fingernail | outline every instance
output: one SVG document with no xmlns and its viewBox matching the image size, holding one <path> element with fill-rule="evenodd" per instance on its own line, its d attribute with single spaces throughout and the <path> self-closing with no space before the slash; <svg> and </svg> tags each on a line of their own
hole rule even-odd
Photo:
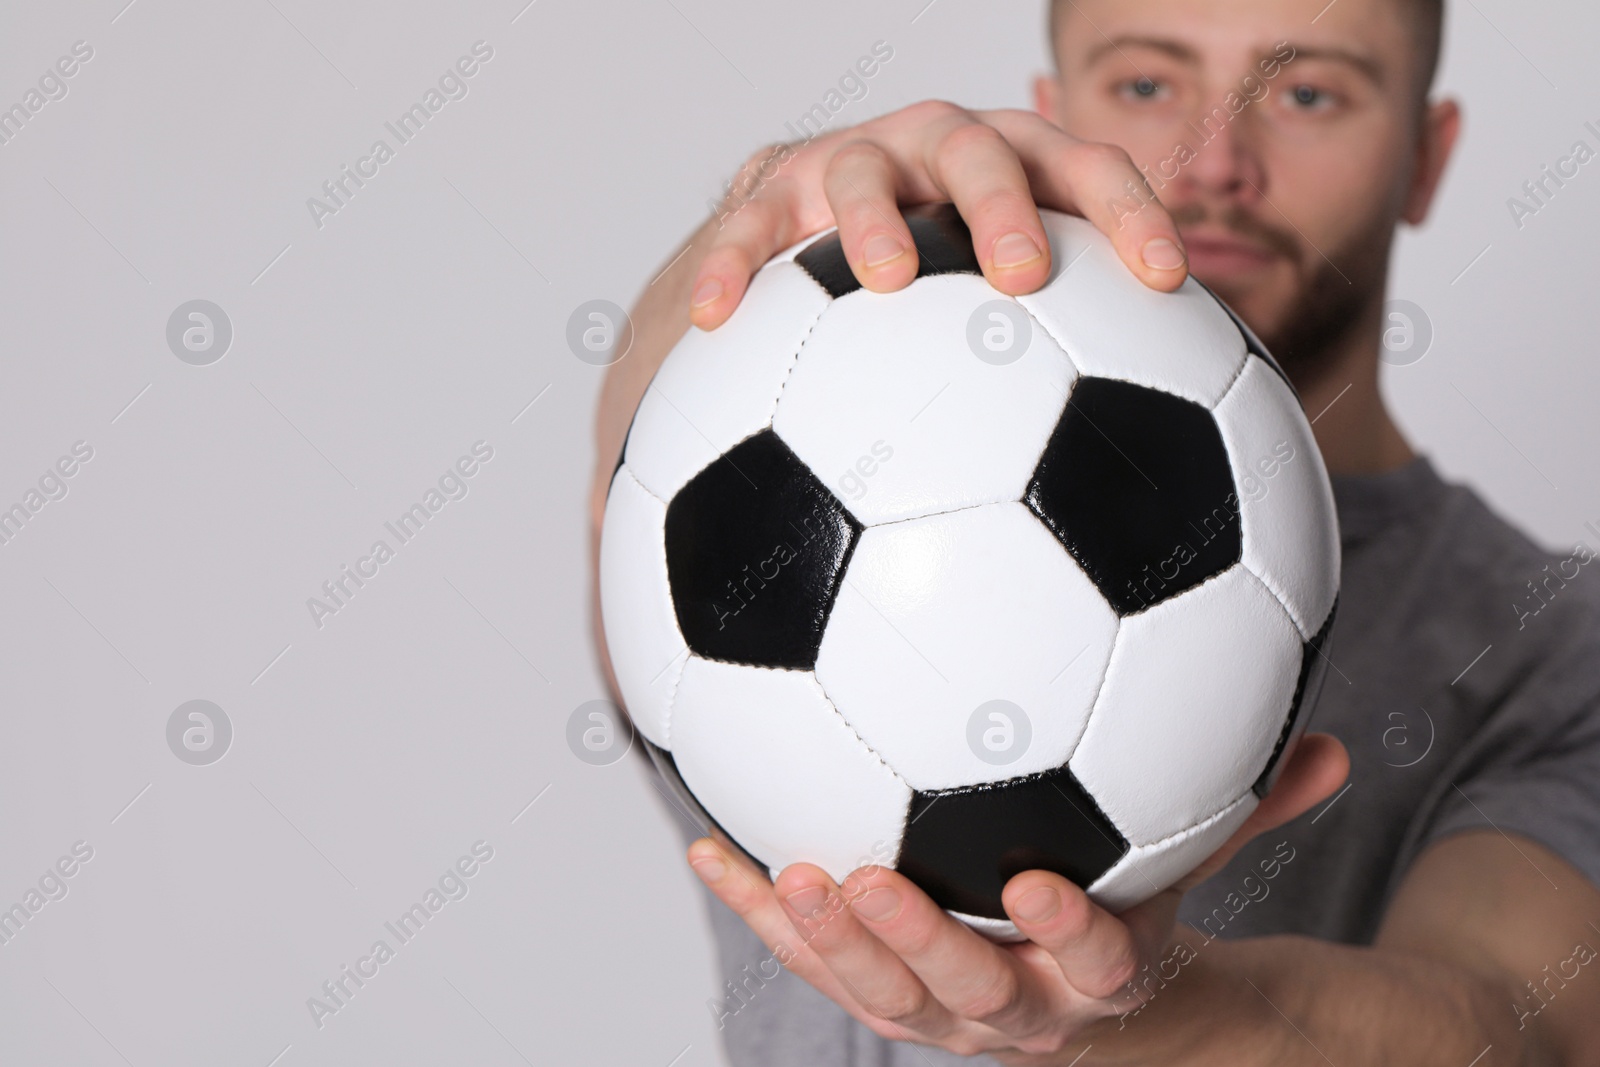
<svg viewBox="0 0 1600 1067">
<path fill-rule="evenodd" d="M 871 921 L 882 922 L 893 918 L 900 910 L 900 898 L 897 892 L 890 888 L 885 887 L 871 890 L 852 902 L 852 906 L 857 913 Z"/>
<path fill-rule="evenodd" d="M 869 239 L 863 249 L 863 260 L 866 267 L 875 268 L 892 261 L 905 253 L 905 246 L 895 237 L 886 233 L 878 233 Z"/>
<path fill-rule="evenodd" d="M 1053 888 L 1040 886 L 1024 894 L 1018 901 L 1013 911 L 1017 917 L 1030 922 L 1042 922 L 1054 916 L 1060 908 L 1060 896 Z"/>
<path fill-rule="evenodd" d="M 722 284 L 717 278 L 707 278 L 695 289 L 691 301 L 693 307 L 698 308 L 706 306 L 718 299 L 724 292 Z"/>
<path fill-rule="evenodd" d="M 993 262 L 996 269 L 1011 269 L 1037 260 L 1041 255 L 1040 249 L 1031 237 L 1021 232 L 1012 232 L 997 240 L 993 250 Z"/>
<path fill-rule="evenodd" d="M 1171 240 L 1164 238 L 1157 238 L 1147 242 L 1142 251 L 1143 262 L 1151 268 L 1161 270 L 1173 270 L 1183 267 L 1186 261 L 1183 251 Z"/>
<path fill-rule="evenodd" d="M 727 867 L 721 860 L 711 857 L 691 861 L 691 865 L 704 882 L 712 886 L 721 881 L 727 873 Z"/>
<path fill-rule="evenodd" d="M 822 887 L 812 886 L 801 889 L 790 894 L 785 898 L 792 909 L 802 916 L 810 916 L 820 909 L 827 896 L 826 892 Z"/>
</svg>

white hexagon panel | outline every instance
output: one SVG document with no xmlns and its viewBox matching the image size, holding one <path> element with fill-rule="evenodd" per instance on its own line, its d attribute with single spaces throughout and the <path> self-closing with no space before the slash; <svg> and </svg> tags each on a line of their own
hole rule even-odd
<svg viewBox="0 0 1600 1067">
<path fill-rule="evenodd" d="M 842 499 L 864 526 L 1019 498 L 1064 405 L 1076 372 L 1063 352 L 1020 308 L 977 275 L 949 274 L 921 278 L 905 291 L 884 295 L 859 288 L 838 299 L 814 329 L 778 403 L 772 428 Z M 984 331 L 1014 346 L 987 362 L 974 351 L 973 336 L 982 350 Z M 971 426 L 1006 424 L 1005 434 L 973 434 Z"/>
<path fill-rule="evenodd" d="M 1302 637 L 1274 594 L 1243 567 L 1236 566 L 1185 593 L 1124 619 L 1097 704 L 1070 764 L 1072 772 L 1133 846 L 1155 843 L 1203 822 L 1249 791 L 1272 754 L 1293 703 L 1302 657 Z"/>
<path fill-rule="evenodd" d="M 1253 358 L 1213 413 L 1229 453 L 1240 503 L 1244 564 L 1278 595 L 1304 637 L 1310 639 L 1321 627 L 1333 607 L 1339 585 L 1341 561 L 1335 505 L 1330 484 L 1310 427 L 1289 387 L 1267 363 Z"/>
<path fill-rule="evenodd" d="M 614 673 L 630 719 L 645 737 L 663 747 L 669 745 L 667 716 L 688 649 L 677 624 L 669 583 L 663 536 L 666 505 L 646 490 L 625 465 L 614 477 L 608 501 L 600 548 L 602 622 Z"/>
<path fill-rule="evenodd" d="M 666 501 L 696 474 L 742 440 L 769 425 L 777 398 L 810 332 L 832 299 L 805 271 L 788 262 L 756 273 L 739 307 L 725 323 L 710 332 L 691 327 L 656 374 L 639 405 L 626 444 L 625 459 L 643 486 Z"/>
<path fill-rule="evenodd" d="M 1000 781 L 1064 766 L 1082 734 L 1118 630 L 1118 617 L 1065 549 L 1025 505 L 1011 501 L 866 529 L 852 557 L 819 650 L 816 675 L 844 718 L 914 789 L 934 790 Z"/>
<path fill-rule="evenodd" d="M 1164 294 L 1150 289 L 1122 265 L 1110 240 L 1086 220 L 1047 210 L 1040 214 L 1052 243 L 1053 266 L 1051 278 L 1039 291 L 1016 298 L 1063 348 L 1081 373 L 1125 381 L 1170 393 L 1210 408 L 1220 400 L 1246 361 L 1246 341 L 1225 310 L 1197 283 L 1188 279 L 1176 293 Z"/>
<path fill-rule="evenodd" d="M 1088 893 L 1097 904 L 1114 914 L 1143 901 L 1174 884 L 1207 859 L 1229 840 L 1260 803 L 1253 792 L 1247 792 L 1226 808 L 1197 825 L 1154 843 L 1136 846 L 1088 888 Z"/>
<path fill-rule="evenodd" d="M 672 727 L 673 754 L 679 774 L 701 804 L 743 848 L 774 871 L 797 861 L 814 862 L 839 882 L 854 869 L 898 852 L 912 791 L 845 723 L 810 672 L 775 670 L 689 658 L 678 688 Z"/>
</svg>

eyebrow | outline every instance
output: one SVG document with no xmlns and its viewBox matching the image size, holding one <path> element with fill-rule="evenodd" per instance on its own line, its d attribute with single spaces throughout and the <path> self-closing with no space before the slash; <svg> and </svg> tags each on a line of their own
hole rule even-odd
<svg viewBox="0 0 1600 1067">
<path fill-rule="evenodd" d="M 1181 62 L 1198 65 L 1199 61 L 1197 52 L 1185 44 L 1169 39 L 1135 35 L 1120 35 L 1114 38 L 1107 38 L 1102 35 L 1102 41 L 1090 49 L 1085 59 L 1086 65 L 1092 65 L 1112 52 L 1121 53 L 1123 47 L 1140 47 L 1162 52 Z"/>
<path fill-rule="evenodd" d="M 1104 38 L 1090 50 L 1085 58 L 1085 65 L 1093 65 L 1113 52 L 1121 54 L 1124 47 L 1144 48 L 1159 52 L 1188 65 L 1200 65 L 1200 56 L 1196 50 L 1177 40 L 1139 35 L 1120 35 L 1113 38 Z M 1301 47 L 1288 42 L 1294 50 L 1294 59 L 1314 59 L 1339 63 L 1355 70 L 1380 88 L 1385 82 L 1380 64 L 1371 56 L 1351 50 L 1332 46 Z M 1263 51 L 1258 58 L 1266 58 L 1277 53 Z"/>
<path fill-rule="evenodd" d="M 1336 62 L 1351 67 L 1364 76 L 1376 86 L 1382 87 L 1385 81 L 1382 68 L 1376 59 L 1363 53 L 1341 48 L 1324 46 L 1316 47 L 1295 48 L 1295 60 L 1307 58 Z"/>
</svg>

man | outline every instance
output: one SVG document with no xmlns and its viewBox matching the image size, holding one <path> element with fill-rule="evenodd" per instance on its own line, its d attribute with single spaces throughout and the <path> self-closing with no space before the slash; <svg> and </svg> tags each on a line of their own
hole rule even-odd
<svg viewBox="0 0 1600 1067">
<path fill-rule="evenodd" d="M 1600 1064 L 1600 580 L 1583 570 L 1595 553 L 1585 544 L 1551 558 L 1493 515 L 1469 490 L 1444 483 L 1401 435 L 1378 392 L 1378 367 L 1389 254 L 1396 226 L 1425 219 L 1461 124 L 1456 104 L 1429 100 L 1443 12 L 1432 0 L 1057 0 L 1050 23 L 1059 73 L 1036 83 L 1036 114 L 924 103 L 781 153 L 777 177 L 705 227 L 637 307 L 635 351 L 611 371 L 600 406 L 595 526 L 629 418 L 656 365 L 687 328 L 715 329 L 736 306 L 753 271 L 772 253 L 833 224 L 864 287 L 888 292 L 910 282 L 918 264 L 897 205 L 952 199 L 968 223 L 987 279 L 1014 295 L 1040 287 L 1053 267 L 1034 203 L 1081 213 L 1107 233 L 1130 270 L 1155 289 L 1174 290 L 1192 270 L 1250 322 L 1296 383 L 1334 482 L 1343 536 L 1343 585 L 1330 674 L 1312 724 L 1272 792 L 1234 838 L 1194 875 L 1151 901 L 1113 917 L 1055 874 L 1027 871 L 1008 883 L 1003 901 L 1029 942 L 998 946 L 953 921 L 897 872 L 865 867 L 838 885 L 810 864 L 787 867 L 774 884 L 733 850 L 701 837 L 687 856 L 720 904 L 711 905 L 731 995 L 716 1013 L 734 1063 L 935 1065 L 973 1056 L 1009 1064 Z"/>
</svg>

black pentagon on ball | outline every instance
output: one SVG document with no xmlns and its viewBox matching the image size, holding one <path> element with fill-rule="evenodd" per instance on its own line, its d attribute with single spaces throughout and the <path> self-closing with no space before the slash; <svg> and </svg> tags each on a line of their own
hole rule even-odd
<svg viewBox="0 0 1600 1067">
<path fill-rule="evenodd" d="M 919 257 L 918 278 L 934 275 L 960 273 L 981 274 L 969 229 L 952 203 L 938 203 L 904 209 L 903 214 Z M 803 268 L 835 299 L 863 288 L 852 271 L 844 253 L 838 234 L 834 232 L 819 239 L 795 256 L 794 262 Z"/>
<path fill-rule="evenodd" d="M 845 568 L 863 529 L 860 523 L 770 428 L 745 439 L 690 480 L 668 504 L 665 521 L 665 549 L 670 589 L 679 627 L 690 649 L 704 658 L 761 667 L 810 670 L 815 664 L 825 625 Z"/>
<path fill-rule="evenodd" d="M 1337 612 L 1337 599 L 1317 633 L 1308 641 L 1303 643 L 1302 656 L 1296 687 L 1280 734 L 1265 766 L 1253 784 L 1253 792 L 1259 798 L 1264 798 L 1275 783 L 1281 769 L 1279 765 L 1287 745 L 1292 737 L 1303 732 L 1311 716 L 1329 666 L 1328 651 L 1330 635 Z"/>
<path fill-rule="evenodd" d="M 992 919 L 1008 919 L 1000 900 L 1003 887 L 1012 876 L 1032 868 L 1053 871 L 1086 889 L 1129 851 L 1129 843 L 1065 767 L 1004 781 L 940 791 L 914 793 L 896 867 L 943 908 Z"/>
<path fill-rule="evenodd" d="M 1242 550 L 1239 502 L 1225 445 L 1211 412 L 1195 403 L 1158 390 L 1106 378 L 1086 377 L 1078 380 L 1027 488 L 1025 502 L 1058 538 L 1120 615 L 1134 614 L 1204 582 L 1240 561 Z"/>
<path fill-rule="evenodd" d="M 739 845 L 706 810 L 681 776 L 672 753 L 637 735 L 643 745 L 643 750 L 654 765 L 666 787 L 663 795 L 682 818 L 689 822 L 704 836 L 712 837 L 722 844 L 732 847 L 759 869 L 766 870 L 767 866 Z"/>
</svg>

